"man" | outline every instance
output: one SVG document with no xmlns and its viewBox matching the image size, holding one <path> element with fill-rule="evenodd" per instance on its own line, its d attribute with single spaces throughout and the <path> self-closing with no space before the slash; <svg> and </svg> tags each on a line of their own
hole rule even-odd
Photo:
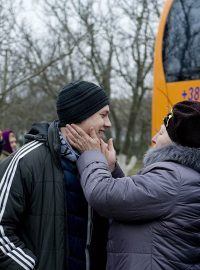
<svg viewBox="0 0 200 270">
<path fill-rule="evenodd" d="M 76 164 L 79 154 L 66 140 L 66 133 L 65 128 L 66 124 L 76 123 L 88 133 L 92 124 L 100 139 L 107 128 L 111 127 L 109 116 L 109 101 L 103 89 L 95 84 L 84 81 L 79 81 L 66 85 L 57 97 L 57 112 L 59 120 L 50 124 L 46 123 L 34 124 L 26 137 L 26 143 L 23 147 L 3 161 L 0 166 L 0 198 L 1 202 L 0 223 L 0 269 L 15 270 L 25 269 L 50 270 L 105 270 L 106 256 L 106 247 L 108 223 L 107 219 L 101 217 L 89 207 L 84 197 L 79 181 L 79 176 Z"/>
<path fill-rule="evenodd" d="M 116 177 L 112 176 L 110 172 L 116 160 L 114 156 L 114 149 L 111 140 L 107 148 L 95 135 L 95 131 L 91 132 L 91 137 L 76 125 L 67 125 L 67 136 L 72 145 L 82 152 L 77 162 L 78 168 L 81 175 L 81 183 L 86 199 L 100 214 L 111 219 L 107 248 L 107 270 L 171 270 L 200 269 L 200 243 L 199 239 L 200 231 L 200 198 L 199 194 L 200 180 L 200 102 L 192 101 L 183 101 L 174 105 L 172 112 L 166 116 L 160 130 L 152 139 L 155 144 L 155 148 L 149 150 L 144 159 L 144 167 L 137 175 L 123 177 L 115 172 Z"/>
</svg>

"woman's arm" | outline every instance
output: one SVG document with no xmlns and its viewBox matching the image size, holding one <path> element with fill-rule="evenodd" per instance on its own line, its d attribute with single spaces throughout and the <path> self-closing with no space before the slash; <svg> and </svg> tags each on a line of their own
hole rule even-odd
<svg viewBox="0 0 200 270">
<path fill-rule="evenodd" d="M 81 183 L 86 199 L 93 208 L 102 215 L 110 218 L 114 218 L 119 220 L 130 221 L 152 219 L 164 217 L 172 210 L 176 201 L 180 185 L 180 178 L 179 174 L 176 170 L 176 168 L 171 168 L 165 161 L 166 167 L 162 167 L 161 165 L 155 165 L 155 167 L 143 174 L 133 176 L 129 177 L 113 178 L 109 170 L 107 161 L 103 155 L 98 151 L 85 151 L 77 161 L 78 169 L 81 176 Z"/>
</svg>

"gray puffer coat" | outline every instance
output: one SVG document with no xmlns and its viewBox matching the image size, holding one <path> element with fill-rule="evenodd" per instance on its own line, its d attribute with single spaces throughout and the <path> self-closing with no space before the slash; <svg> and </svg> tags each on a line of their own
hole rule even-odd
<svg viewBox="0 0 200 270">
<path fill-rule="evenodd" d="M 109 237 L 107 247 L 108 257 L 107 266 L 107 270 L 196 270 L 200 270 L 200 160 L 200 149 L 195 149 L 179 146 L 173 144 L 148 151 L 144 161 L 145 167 L 136 175 L 129 177 L 125 177 L 113 178 L 109 172 L 107 162 L 103 155 L 98 151 L 87 151 L 82 154 L 78 161 L 78 168 L 81 175 L 81 182 L 87 201 L 102 215 L 112 219 L 110 226 Z M 116 176 L 119 174 L 115 172 Z"/>
</svg>

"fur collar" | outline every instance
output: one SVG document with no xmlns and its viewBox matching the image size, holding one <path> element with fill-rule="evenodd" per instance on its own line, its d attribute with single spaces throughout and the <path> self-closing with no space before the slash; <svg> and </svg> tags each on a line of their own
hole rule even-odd
<svg viewBox="0 0 200 270">
<path fill-rule="evenodd" d="M 178 163 L 191 168 L 199 172 L 200 172 L 200 148 L 195 148 L 185 147 L 178 145 L 174 144 L 170 144 L 170 145 L 150 149 L 146 154 L 143 161 L 145 167 L 152 164 L 157 162 L 170 161 Z"/>
</svg>

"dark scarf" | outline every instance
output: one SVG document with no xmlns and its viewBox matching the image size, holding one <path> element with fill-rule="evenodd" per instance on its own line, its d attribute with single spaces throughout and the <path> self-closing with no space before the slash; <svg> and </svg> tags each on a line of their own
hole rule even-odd
<svg viewBox="0 0 200 270">
<path fill-rule="evenodd" d="M 65 158 L 70 160 L 71 161 L 76 162 L 80 154 L 75 150 L 72 147 L 67 140 L 67 139 L 64 138 L 60 130 L 59 133 L 61 144 L 61 156 Z"/>
</svg>

